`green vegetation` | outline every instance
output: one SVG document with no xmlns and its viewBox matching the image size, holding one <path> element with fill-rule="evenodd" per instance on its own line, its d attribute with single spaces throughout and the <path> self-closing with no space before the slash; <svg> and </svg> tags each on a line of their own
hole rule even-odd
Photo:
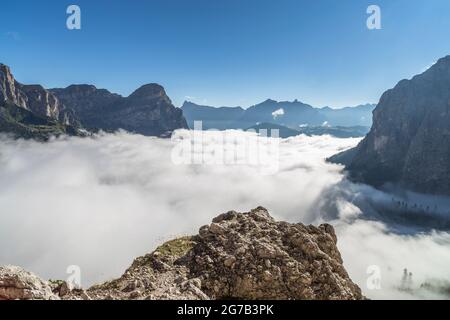
<svg viewBox="0 0 450 320">
<path fill-rule="evenodd" d="M 158 247 L 154 252 L 158 252 L 163 255 L 168 256 L 172 256 L 179 257 L 184 255 L 195 246 L 195 241 L 193 241 L 193 237 L 183 237 L 173 240 L 169 241 Z"/>
<path fill-rule="evenodd" d="M 33 139 L 44 141 L 53 136 L 58 136 L 66 134 L 69 135 L 79 135 L 79 131 L 73 127 L 65 125 L 55 120 L 48 118 L 38 116 L 33 113 L 10 102 L 4 102 L 0 107 L 0 133 L 8 133 L 16 138 Z"/>
</svg>

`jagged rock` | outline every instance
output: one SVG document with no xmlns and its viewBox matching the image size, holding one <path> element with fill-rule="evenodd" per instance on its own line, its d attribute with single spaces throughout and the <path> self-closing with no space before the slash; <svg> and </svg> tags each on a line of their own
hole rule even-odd
<svg viewBox="0 0 450 320">
<path fill-rule="evenodd" d="M 59 121 L 66 125 L 79 126 L 71 110 L 67 109 L 56 96 L 39 85 L 25 85 L 17 82 L 11 72 L 10 68 L 4 64 L 0 64 L 0 103 L 9 102 L 27 110 L 40 117 L 53 119 Z"/>
<path fill-rule="evenodd" d="M 178 239 L 168 242 L 149 255 L 138 258 L 122 277 L 111 282 L 89 289 L 90 294 L 95 297 L 109 296 L 118 299 L 128 298 L 118 289 L 125 283 L 138 279 L 149 279 L 152 285 L 144 289 L 141 296 L 134 295 L 133 298 L 162 299 L 223 299 L 227 298 L 250 299 L 363 299 L 360 288 L 351 281 L 342 264 L 342 259 L 336 246 L 337 240 L 333 227 L 325 224 L 318 227 L 275 221 L 264 208 L 258 208 L 248 213 L 227 212 L 216 217 L 210 225 L 201 227 L 197 236 Z M 159 268 L 162 263 L 166 268 Z"/>
<path fill-rule="evenodd" d="M 66 125 L 58 121 L 51 118 L 37 115 L 26 109 L 18 106 L 9 101 L 6 102 L 0 102 L 0 133 L 5 133 L 15 138 L 19 138 L 32 139 L 46 141 L 51 137 L 64 135 L 75 136 L 86 136 L 89 134 L 76 127 L 70 125 Z"/>
<path fill-rule="evenodd" d="M 210 226 L 200 228 L 200 235 L 176 239 L 163 244 L 152 253 L 136 259 L 122 277 L 90 288 L 86 291 L 74 290 L 63 295 L 62 299 L 203 299 L 317 299 L 364 299 L 358 286 L 352 282 L 343 266 L 343 262 L 336 245 L 337 239 L 332 226 L 325 224 L 318 227 L 275 221 L 264 208 L 259 207 L 247 213 L 228 212 L 215 218 Z"/>
<path fill-rule="evenodd" d="M 48 300 L 59 299 L 57 295 L 53 294 L 50 285 L 35 275 L 22 269 L 22 268 L 14 266 L 7 266 L 1 267 L 0 265 L 0 300 Z"/>
<path fill-rule="evenodd" d="M 99 89 L 91 85 L 72 85 L 66 88 L 46 89 L 39 85 L 25 85 L 16 81 L 8 66 L 0 64 L 0 127 L 0 132 L 14 133 L 17 137 L 31 138 L 39 138 L 62 134 L 77 135 L 83 135 L 77 130 L 83 127 L 95 132 L 99 130 L 112 131 L 122 129 L 132 132 L 150 136 L 169 136 L 175 129 L 188 128 L 181 109 L 174 107 L 163 87 L 157 84 L 148 84 L 141 87 L 126 98 L 103 89 Z M 12 106 L 16 107 L 18 113 L 30 112 L 30 116 L 21 116 L 19 122 L 7 112 Z M 31 125 L 20 120 L 33 117 L 33 121 Z M 38 125 L 34 125 L 34 118 L 39 118 Z M 45 122 L 42 130 L 41 129 L 41 122 Z M 39 130 L 51 132 L 33 132 Z"/>
<path fill-rule="evenodd" d="M 342 260 L 336 245 L 336 237 L 333 229 L 329 224 L 316 227 L 275 221 L 264 208 L 258 208 L 248 213 L 240 214 L 233 212 L 219 216 L 209 228 L 210 232 L 209 236 L 199 238 L 193 248 L 184 259 L 183 264 L 189 267 L 191 273 L 202 280 L 202 289 L 210 298 L 270 299 L 362 299 L 361 290 L 351 281 L 342 265 Z M 215 225 L 219 226 L 223 233 L 212 232 L 218 227 L 211 228 Z M 208 262 L 202 257 L 208 257 L 213 263 Z"/>
<path fill-rule="evenodd" d="M 32 138 L 38 140 L 46 140 L 53 136 L 67 135 L 76 136 L 84 136 L 87 134 L 80 130 L 78 122 L 73 112 L 61 103 L 57 97 L 50 92 L 39 85 L 24 85 L 16 81 L 8 66 L 0 64 L 0 133 L 5 133 L 9 134 L 15 138 Z"/>
<path fill-rule="evenodd" d="M 59 296 L 63 297 L 64 296 L 68 294 L 72 291 L 72 289 L 66 281 L 64 281 L 61 285 L 60 289 L 59 290 Z"/>
<path fill-rule="evenodd" d="M 411 190 L 424 193 L 450 195 L 450 56 L 441 59 L 425 72 L 409 80 L 402 80 L 392 89 L 385 92 L 382 96 L 373 114 L 373 125 L 371 131 L 366 137 L 356 148 L 332 157 L 331 161 L 345 164 L 351 179 L 379 187 L 387 183 L 392 183 Z"/>
<path fill-rule="evenodd" d="M 163 87 L 157 84 L 148 84 L 141 87 L 127 97 L 123 97 L 117 94 L 114 94 L 104 89 L 98 89 L 94 86 L 90 85 L 73 85 L 63 89 L 51 89 L 50 91 L 58 97 L 65 105 L 74 110 L 83 125 L 89 128 L 96 128 L 111 131 L 121 129 L 145 135 L 154 136 L 164 136 L 168 135 L 176 129 L 187 128 L 187 124 L 182 114 L 181 109 L 174 107 Z"/>
</svg>

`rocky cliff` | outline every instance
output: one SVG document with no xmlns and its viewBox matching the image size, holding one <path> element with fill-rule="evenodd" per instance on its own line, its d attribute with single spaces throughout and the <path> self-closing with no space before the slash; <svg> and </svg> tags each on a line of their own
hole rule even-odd
<svg viewBox="0 0 450 320">
<path fill-rule="evenodd" d="M 45 141 L 52 137 L 65 135 L 74 136 L 85 136 L 89 135 L 88 132 L 81 130 L 77 127 L 65 124 L 59 121 L 49 117 L 36 115 L 36 114 L 11 102 L 7 101 L 8 102 L 0 102 L 0 133 L 5 133 L 14 138 L 18 138 L 33 139 L 41 141 Z"/>
<path fill-rule="evenodd" d="M 15 105 L 30 112 L 37 117 L 54 120 L 63 125 L 74 127 L 83 127 L 89 129 L 112 131 L 123 129 L 128 131 L 150 136 L 169 136 L 174 130 L 188 127 L 180 109 L 174 107 L 162 86 L 155 84 L 144 85 L 128 97 L 123 97 L 103 89 L 99 89 L 91 85 L 72 85 L 66 88 L 48 90 L 39 85 L 25 85 L 16 81 L 8 66 L 0 63 L 0 105 Z M 5 132 L 11 125 L 0 127 L 0 132 Z M 23 131 L 18 130 L 12 132 L 17 134 Z M 38 128 L 26 131 L 29 133 Z"/>
<path fill-rule="evenodd" d="M 175 130 L 181 128 L 187 128 L 187 124 L 184 118 L 181 110 L 173 106 L 163 87 L 157 84 L 148 84 L 141 87 L 127 97 L 123 97 L 119 95 L 111 93 L 104 89 L 98 89 L 94 86 L 88 85 L 73 85 L 63 89 L 51 89 L 51 92 L 57 96 L 65 105 L 74 110 L 81 123 L 86 127 L 91 128 L 97 128 L 109 131 L 123 129 L 128 131 L 150 136 L 164 136 L 168 135 Z"/>
<path fill-rule="evenodd" d="M 216 217 L 210 225 L 201 227 L 197 235 L 178 239 L 165 243 L 150 254 L 137 258 L 123 276 L 115 280 L 83 290 L 71 290 L 65 282 L 46 282 L 16 267 L 0 267 L 0 299 L 229 299 L 364 299 L 357 285 L 352 282 L 343 266 L 342 258 L 336 246 L 337 239 L 332 226 L 325 224 L 318 227 L 275 221 L 264 208 L 259 207 L 247 213 L 229 212 Z"/>
<path fill-rule="evenodd" d="M 345 164 L 351 178 L 358 181 L 374 185 L 378 187 L 390 182 L 411 190 L 424 193 L 450 195 L 450 56 L 441 59 L 427 71 L 409 80 L 402 80 L 392 89 L 383 94 L 373 114 L 373 125 L 370 132 L 362 142 L 354 149 L 332 157 L 331 161 Z"/>
<path fill-rule="evenodd" d="M 17 82 L 11 72 L 10 68 L 4 64 L 0 64 L 0 103 L 10 102 L 31 112 L 38 116 L 54 119 L 68 125 L 78 125 L 72 111 L 68 109 L 60 102 L 58 98 L 49 91 L 38 85 L 25 85 Z"/>
</svg>

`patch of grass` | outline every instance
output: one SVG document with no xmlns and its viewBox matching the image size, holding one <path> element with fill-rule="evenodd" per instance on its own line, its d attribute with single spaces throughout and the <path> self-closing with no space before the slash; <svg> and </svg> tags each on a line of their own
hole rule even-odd
<svg viewBox="0 0 450 320">
<path fill-rule="evenodd" d="M 165 256 L 171 256 L 180 257 L 186 254 L 190 250 L 194 247 L 195 243 L 193 240 L 193 237 L 188 236 L 190 237 L 184 237 L 169 241 L 158 247 L 155 251 Z"/>
<path fill-rule="evenodd" d="M 48 282 L 52 285 L 59 286 L 63 284 L 64 282 L 63 280 L 59 280 L 49 279 Z"/>
</svg>

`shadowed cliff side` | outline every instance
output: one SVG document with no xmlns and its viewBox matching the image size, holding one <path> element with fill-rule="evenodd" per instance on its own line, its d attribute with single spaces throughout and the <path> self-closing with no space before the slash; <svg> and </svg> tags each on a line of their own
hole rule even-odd
<svg viewBox="0 0 450 320">
<path fill-rule="evenodd" d="M 329 158 L 331 162 L 341 163 L 345 165 L 351 179 L 379 187 L 387 183 L 393 183 L 410 190 L 423 193 L 450 195 L 450 56 L 441 59 L 427 71 L 409 80 L 402 80 L 392 89 L 385 92 L 382 96 L 373 114 L 373 125 L 368 135 L 356 148 Z"/>
</svg>

